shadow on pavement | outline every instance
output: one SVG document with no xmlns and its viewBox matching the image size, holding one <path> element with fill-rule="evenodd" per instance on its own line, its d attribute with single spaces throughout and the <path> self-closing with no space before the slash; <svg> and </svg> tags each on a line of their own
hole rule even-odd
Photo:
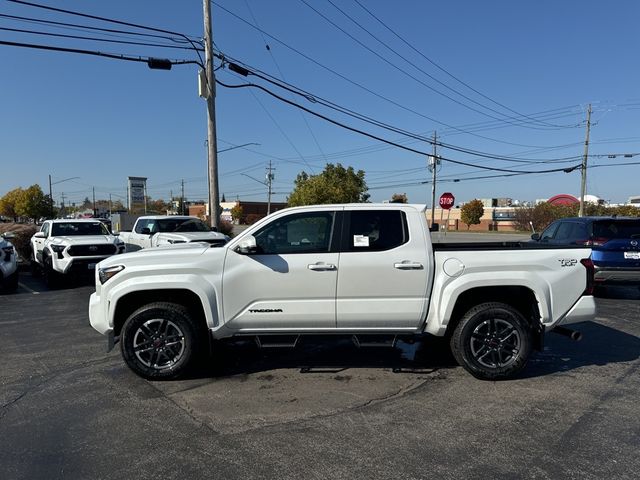
<svg viewBox="0 0 640 480">
<path fill-rule="evenodd" d="M 318 336 L 302 338 L 295 348 L 273 348 L 259 349 L 253 339 L 234 340 L 216 343 L 216 350 L 203 366 L 193 372 L 190 378 L 221 377 L 250 374 L 281 369 L 299 369 L 301 374 L 312 373 L 321 373 L 336 374 L 346 369 L 365 368 L 391 369 L 396 373 L 428 374 L 440 370 L 458 367 L 445 342 L 433 337 L 420 337 L 413 343 L 399 340 L 396 347 L 356 347 L 348 336 L 334 336 Z"/>
<path fill-rule="evenodd" d="M 583 334 L 583 339 L 577 343 L 565 337 L 551 333 L 546 336 L 544 351 L 534 353 L 527 366 L 519 378 L 530 378 L 562 372 L 568 372 L 582 367 L 593 366 L 601 366 L 613 363 L 631 362 L 640 358 L 640 338 L 595 322 L 585 322 L 571 326 Z"/>
</svg>

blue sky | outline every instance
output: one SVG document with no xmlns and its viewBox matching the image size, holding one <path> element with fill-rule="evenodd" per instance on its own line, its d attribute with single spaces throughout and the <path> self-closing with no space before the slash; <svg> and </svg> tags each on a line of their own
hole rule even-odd
<svg viewBox="0 0 640 480">
<path fill-rule="evenodd" d="M 640 156 L 622 157 L 640 152 L 637 34 L 638 2 L 558 1 L 400 1 L 358 0 L 390 29 L 386 29 L 354 0 L 218 0 L 212 5 L 214 41 L 220 52 L 321 98 L 411 134 L 430 138 L 437 130 L 438 140 L 455 149 L 437 147 L 446 160 L 439 166 L 437 192 L 452 191 L 458 201 L 494 197 L 533 200 L 561 193 L 580 194 L 580 171 L 508 176 L 496 169 L 534 172 L 576 166 L 583 152 L 587 104 L 593 105 L 587 193 L 618 203 L 640 192 L 636 176 Z M 147 176 L 150 197 L 167 199 L 179 193 L 182 179 L 188 200 L 206 199 L 206 104 L 197 94 L 197 65 L 177 65 L 170 71 L 151 70 L 141 63 L 0 45 L 0 163 L 0 193 L 37 183 L 48 191 L 48 174 L 53 177 L 55 201 L 64 193 L 67 203 L 80 202 L 95 190 L 98 199 L 125 197 L 127 176 Z M 262 185 L 269 160 L 275 169 L 274 201 L 284 201 L 298 172 L 320 173 L 327 161 L 365 170 L 372 201 L 386 200 L 394 193 L 406 193 L 412 203 L 430 203 L 431 191 L 425 156 L 393 147 L 330 124 L 253 88 L 217 88 L 218 150 L 254 143 L 219 154 L 220 190 L 227 199 L 266 200 L 266 188 Z M 201 0 L 55 1 L 37 0 L 37 3 L 201 37 L 203 29 Z M 114 34 L 110 36 L 12 19 L 8 15 L 109 28 L 133 29 L 2 1 L 0 7 L 0 27 L 117 40 L 158 41 Z M 69 39 L 0 30 L 0 40 L 134 55 L 196 60 L 194 51 Z M 422 152 L 431 152 L 431 144 L 356 120 L 254 77 L 242 78 L 222 67 L 215 74 L 226 84 L 257 83 L 286 98 L 340 122 Z M 365 45 L 367 49 L 323 18 L 320 13 Z M 457 150 L 481 152 L 482 156 Z M 345 13 L 368 31 L 359 28 Z"/>
</svg>

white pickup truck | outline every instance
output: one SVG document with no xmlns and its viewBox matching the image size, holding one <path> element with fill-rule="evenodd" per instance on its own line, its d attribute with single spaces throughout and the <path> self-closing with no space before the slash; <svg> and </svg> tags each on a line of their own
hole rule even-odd
<svg viewBox="0 0 640 480">
<path fill-rule="evenodd" d="M 117 233 L 126 246 L 126 252 L 131 252 L 143 249 L 166 245 L 195 242 L 204 242 L 214 246 L 221 246 L 228 242 L 230 238 L 223 234 L 213 230 L 197 217 L 185 216 L 142 216 L 137 219 L 131 232 L 121 231 Z"/>
<path fill-rule="evenodd" d="M 97 331 L 108 336 L 109 349 L 119 340 L 124 360 L 131 369 L 143 377 L 154 379 L 179 377 L 207 347 L 215 348 L 218 340 L 239 336 L 254 336 L 260 345 L 295 345 L 300 335 L 323 334 L 347 334 L 366 345 L 376 338 L 428 334 L 448 337 L 455 359 L 474 376 L 485 379 L 509 378 L 524 367 L 533 349 L 541 349 L 545 332 L 553 330 L 569 335 L 579 334 L 560 325 L 594 319 L 595 303 L 592 294 L 593 270 L 589 248 L 545 248 L 529 243 L 455 244 L 432 244 L 423 206 L 392 204 L 351 204 L 301 207 L 281 210 L 263 219 L 219 249 L 200 244 L 188 244 L 127 254 L 100 262 L 96 274 L 96 292 L 91 296 L 89 309 L 90 323 Z"/>
<path fill-rule="evenodd" d="M 93 271 L 97 263 L 112 255 L 123 253 L 125 249 L 124 243 L 117 237 L 111 234 L 103 222 L 93 219 L 58 219 L 45 221 L 42 225 L 40 231 L 36 232 L 31 239 L 31 263 L 34 273 L 40 271 L 44 274 L 45 282 L 52 287 L 57 284 L 62 274 L 80 274 Z"/>
</svg>

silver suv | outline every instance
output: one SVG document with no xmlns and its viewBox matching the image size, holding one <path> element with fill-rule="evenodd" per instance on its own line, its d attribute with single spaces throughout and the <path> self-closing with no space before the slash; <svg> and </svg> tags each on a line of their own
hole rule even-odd
<svg viewBox="0 0 640 480">
<path fill-rule="evenodd" d="M 14 237 L 14 234 L 8 232 L 0 235 L 0 287 L 10 291 L 15 291 L 18 286 L 18 278 L 17 253 L 13 245 L 8 241 Z"/>
</svg>

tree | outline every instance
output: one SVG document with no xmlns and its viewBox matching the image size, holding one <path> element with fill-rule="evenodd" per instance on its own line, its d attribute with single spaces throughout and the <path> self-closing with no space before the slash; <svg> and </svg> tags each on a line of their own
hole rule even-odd
<svg viewBox="0 0 640 480">
<path fill-rule="evenodd" d="M 168 209 L 169 209 L 169 205 L 161 199 L 155 200 L 149 200 L 147 205 L 148 213 L 155 213 L 165 215 Z"/>
<path fill-rule="evenodd" d="M 356 172 L 352 167 L 344 168 L 339 162 L 337 165 L 327 164 L 323 172 L 316 175 L 310 175 L 303 171 L 296 177 L 294 190 L 287 199 L 289 206 L 295 206 L 317 204 L 346 203 L 360 203 L 367 202 L 369 198 L 368 189 L 365 180 L 365 172 L 361 170 Z"/>
<path fill-rule="evenodd" d="M 12 218 L 14 222 L 18 220 L 19 215 L 16 210 L 16 204 L 23 193 L 23 189 L 19 187 L 6 193 L 0 200 L 0 215 Z"/>
<path fill-rule="evenodd" d="M 237 204 L 233 207 L 232 207 L 230 212 L 233 220 L 238 224 L 240 224 L 243 217 L 243 209 L 241 205 Z"/>
<path fill-rule="evenodd" d="M 399 203 L 406 204 L 408 203 L 408 199 L 406 193 L 401 193 L 403 194 L 393 194 L 391 199 L 391 203 Z"/>
<path fill-rule="evenodd" d="M 467 224 L 467 229 L 469 230 L 471 225 L 476 225 L 481 223 L 481 218 L 484 213 L 484 208 L 482 202 L 477 199 L 476 199 L 464 204 L 461 209 L 461 219 L 463 223 Z"/>
<path fill-rule="evenodd" d="M 15 206 L 16 213 L 20 216 L 31 218 L 35 221 L 39 218 L 47 216 L 51 210 L 51 204 L 48 196 L 45 196 L 40 186 L 35 184 L 22 191 L 17 200 Z"/>
</svg>

